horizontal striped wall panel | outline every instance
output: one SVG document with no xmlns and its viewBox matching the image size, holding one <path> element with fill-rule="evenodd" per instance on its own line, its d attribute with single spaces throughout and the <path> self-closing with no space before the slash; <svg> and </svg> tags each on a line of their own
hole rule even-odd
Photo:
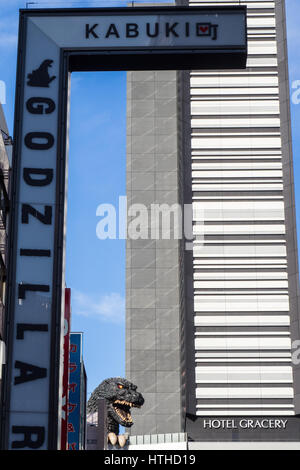
<svg viewBox="0 0 300 470">
<path fill-rule="evenodd" d="M 282 143 L 280 131 L 279 81 L 276 36 L 275 3 L 268 0 L 207 0 L 190 1 L 190 5 L 211 6 L 247 5 L 248 49 L 247 69 L 235 71 L 192 71 L 190 75 L 192 174 L 194 237 L 193 259 L 194 273 L 194 310 L 197 414 L 205 416 L 214 415 L 293 415 L 293 400 L 289 306 L 285 218 L 283 194 Z"/>
</svg>

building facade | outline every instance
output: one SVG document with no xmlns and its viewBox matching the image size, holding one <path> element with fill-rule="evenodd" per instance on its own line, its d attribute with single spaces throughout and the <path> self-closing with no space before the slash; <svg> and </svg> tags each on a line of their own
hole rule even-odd
<svg viewBox="0 0 300 470">
<path fill-rule="evenodd" d="M 143 392 L 146 404 L 135 416 L 134 434 L 176 433 L 186 431 L 188 415 L 194 424 L 198 418 L 270 417 L 287 417 L 292 424 L 300 411 L 300 368 L 294 356 L 296 342 L 300 337 L 297 239 L 294 194 L 285 14 L 284 0 L 206 0 L 190 1 L 191 6 L 214 6 L 247 5 L 248 53 L 247 67 L 243 70 L 203 70 L 195 72 L 128 72 L 128 149 L 127 188 L 128 204 L 192 204 L 194 239 L 192 251 L 186 240 L 140 239 L 127 241 L 127 375 Z M 297 421 L 293 440 L 300 440 Z M 232 431 L 220 440 L 232 439 Z"/>
</svg>

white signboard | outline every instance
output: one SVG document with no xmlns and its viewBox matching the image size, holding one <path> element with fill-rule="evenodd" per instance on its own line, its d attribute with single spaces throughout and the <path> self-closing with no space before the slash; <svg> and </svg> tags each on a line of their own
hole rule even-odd
<svg viewBox="0 0 300 470">
<path fill-rule="evenodd" d="M 119 47 L 132 49 L 137 47 L 162 48 L 168 47 L 189 48 L 214 48 L 218 46 L 225 47 L 245 47 L 246 26 L 243 11 L 230 13 L 221 11 L 213 14 L 208 12 L 193 14 L 173 13 L 165 14 L 144 14 L 135 16 L 131 14 L 115 16 L 117 15 L 59 17 L 46 17 L 32 18 L 33 22 L 61 47 L 65 48 L 78 47 L 82 48 L 97 47 L 105 49 Z"/>
</svg>

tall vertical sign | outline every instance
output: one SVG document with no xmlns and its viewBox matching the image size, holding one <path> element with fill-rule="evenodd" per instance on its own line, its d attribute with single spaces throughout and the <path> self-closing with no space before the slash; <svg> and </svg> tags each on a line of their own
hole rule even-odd
<svg viewBox="0 0 300 470">
<path fill-rule="evenodd" d="M 81 393 L 82 357 L 82 333 L 70 333 L 70 346 L 69 369 L 69 392 L 68 415 L 68 450 L 81 450 Z"/>
<path fill-rule="evenodd" d="M 19 110 L 15 120 L 15 137 L 14 177 L 19 179 L 18 185 L 14 186 L 12 201 L 13 220 L 11 230 L 17 227 L 17 235 L 14 240 L 15 246 L 8 287 L 9 293 L 9 309 L 14 312 L 13 327 L 10 331 L 9 371 L 6 378 L 11 384 L 9 414 L 6 424 L 9 449 L 43 449 L 59 447 L 59 429 L 56 424 L 61 407 L 58 402 L 61 398 L 61 385 L 55 377 L 61 375 L 61 367 L 60 358 L 53 363 L 53 343 L 61 341 L 61 336 L 63 315 L 59 314 L 57 325 L 55 318 L 54 288 L 53 283 L 54 271 L 56 180 L 58 100 L 59 84 L 59 47 L 29 21 L 22 30 L 26 37 L 23 43 L 23 55 L 19 56 L 18 75 L 22 82 L 22 89 L 17 86 L 17 101 Z M 64 311 L 63 304 L 60 311 Z"/>
<path fill-rule="evenodd" d="M 68 398 L 69 376 L 69 364 L 70 342 L 70 335 L 71 313 L 71 289 L 66 287 L 65 292 L 65 311 L 64 334 L 63 359 L 63 372 L 62 395 L 62 403 L 61 442 L 61 450 L 67 450 L 67 438 L 68 430 L 67 426 L 68 410 Z"/>
</svg>

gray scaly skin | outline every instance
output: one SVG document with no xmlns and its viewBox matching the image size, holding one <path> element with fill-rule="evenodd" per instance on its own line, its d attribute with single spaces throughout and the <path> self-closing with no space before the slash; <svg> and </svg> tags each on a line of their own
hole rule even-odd
<svg viewBox="0 0 300 470">
<path fill-rule="evenodd" d="M 144 403 L 144 399 L 141 393 L 137 392 L 137 386 L 124 378 L 117 377 L 104 380 L 93 392 L 88 401 L 87 407 L 88 413 L 96 412 L 97 410 L 99 397 L 107 400 L 107 422 L 106 420 L 107 433 L 119 434 L 119 425 L 129 428 L 134 424 L 130 412 L 132 407 L 140 408 Z"/>
</svg>

